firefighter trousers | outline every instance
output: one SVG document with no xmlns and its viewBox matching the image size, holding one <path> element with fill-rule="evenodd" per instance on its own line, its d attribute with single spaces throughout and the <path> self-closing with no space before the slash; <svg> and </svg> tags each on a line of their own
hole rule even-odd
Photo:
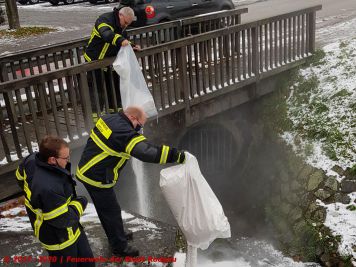
<svg viewBox="0 0 356 267">
<path fill-rule="evenodd" d="M 93 254 L 91 249 L 86 235 L 83 229 L 77 241 L 72 245 L 64 249 L 60 250 L 52 250 L 54 251 L 47 250 L 49 257 L 50 255 L 49 261 L 51 261 L 50 267 L 90 267 L 95 267 L 95 262 L 90 262 L 91 259 L 94 260 Z M 80 258 L 84 259 L 89 262 L 76 262 L 76 259 Z"/>
<path fill-rule="evenodd" d="M 127 245 L 127 240 L 125 234 L 121 212 L 121 208 L 116 197 L 116 195 L 113 188 L 104 188 L 106 189 L 97 188 L 84 184 L 91 198 L 96 209 L 97 213 L 105 232 L 109 242 L 111 248 L 116 250 L 121 251 L 125 249 Z"/>
</svg>

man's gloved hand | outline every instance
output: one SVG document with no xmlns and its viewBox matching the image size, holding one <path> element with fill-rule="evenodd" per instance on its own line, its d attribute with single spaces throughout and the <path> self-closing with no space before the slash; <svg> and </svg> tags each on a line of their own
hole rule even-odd
<svg viewBox="0 0 356 267">
<path fill-rule="evenodd" d="M 86 209 L 88 202 L 87 198 L 84 196 L 79 196 L 74 199 L 73 200 L 80 202 L 83 208 L 83 211 Z"/>
<path fill-rule="evenodd" d="M 173 163 L 181 163 L 179 164 L 185 163 L 185 155 L 183 150 L 179 150 L 175 148 L 172 148 L 172 159 Z"/>
</svg>

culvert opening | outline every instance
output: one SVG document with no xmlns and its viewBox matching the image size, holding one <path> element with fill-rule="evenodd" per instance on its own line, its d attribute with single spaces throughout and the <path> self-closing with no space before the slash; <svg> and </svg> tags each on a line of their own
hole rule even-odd
<svg viewBox="0 0 356 267">
<path fill-rule="evenodd" d="M 197 157 L 201 171 L 223 206 L 224 210 L 230 221 L 233 236 L 255 236 L 261 234 L 265 234 L 267 226 L 265 218 L 265 199 L 270 197 L 268 188 L 269 186 L 267 181 L 260 170 L 255 169 L 252 162 L 254 159 L 249 158 L 250 151 L 252 143 L 249 131 L 244 124 L 243 128 L 238 122 L 230 122 L 226 123 L 207 123 L 198 125 L 188 130 L 180 140 L 179 147 L 188 151 Z"/>
</svg>

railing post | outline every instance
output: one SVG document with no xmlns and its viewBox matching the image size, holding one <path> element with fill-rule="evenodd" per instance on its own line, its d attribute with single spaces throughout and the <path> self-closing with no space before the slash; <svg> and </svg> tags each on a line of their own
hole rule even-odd
<svg viewBox="0 0 356 267">
<path fill-rule="evenodd" d="M 179 59 L 179 73 L 181 84 L 181 95 L 185 103 L 186 108 L 185 109 L 185 121 L 186 125 L 189 125 L 191 120 L 190 111 L 190 103 L 189 96 L 190 94 L 189 89 L 190 89 L 187 83 L 188 82 L 187 71 L 187 57 L 186 59 L 187 52 L 187 48 L 188 47 L 184 46 L 177 51 L 179 51 L 178 55 L 180 56 Z"/>
<path fill-rule="evenodd" d="M 315 33 L 316 15 L 316 11 L 314 11 L 308 14 L 309 26 L 308 32 L 309 38 L 308 37 L 309 45 L 309 49 L 308 53 L 312 53 L 315 52 Z"/>
<path fill-rule="evenodd" d="M 255 84 L 249 93 L 251 99 L 255 98 L 257 93 L 257 88 L 260 78 L 260 72 L 259 74 L 260 68 L 259 55 L 258 51 L 259 47 L 258 42 L 258 31 L 259 25 L 257 24 L 251 29 L 253 31 L 251 32 L 252 38 L 252 72 L 255 76 Z"/>
<path fill-rule="evenodd" d="M 81 72 L 79 75 L 79 88 L 81 96 L 81 101 L 84 117 L 85 127 L 89 134 L 90 130 L 93 126 L 92 112 L 90 96 L 87 75 L 86 77 L 85 72 Z"/>
</svg>

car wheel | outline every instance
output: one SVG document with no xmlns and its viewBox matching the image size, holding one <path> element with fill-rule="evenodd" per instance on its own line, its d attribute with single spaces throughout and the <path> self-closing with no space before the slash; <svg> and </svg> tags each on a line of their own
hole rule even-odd
<svg viewBox="0 0 356 267">
<path fill-rule="evenodd" d="M 30 5 L 31 4 L 35 4 L 39 3 L 39 0 L 29 0 Z"/>
<path fill-rule="evenodd" d="M 73 4 L 74 2 L 74 0 L 64 0 L 64 4 Z"/>
<path fill-rule="evenodd" d="M 49 1 L 53 6 L 57 6 L 59 2 L 58 0 L 49 0 Z"/>
<path fill-rule="evenodd" d="M 28 0 L 22 0 L 18 1 L 20 4 L 25 5 L 27 4 Z"/>
</svg>

